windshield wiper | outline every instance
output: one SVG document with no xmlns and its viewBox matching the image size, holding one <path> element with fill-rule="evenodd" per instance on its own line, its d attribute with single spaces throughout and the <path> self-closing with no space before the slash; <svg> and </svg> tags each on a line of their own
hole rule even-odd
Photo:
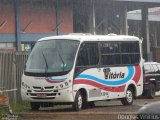
<svg viewBox="0 0 160 120">
<path fill-rule="evenodd" d="M 64 71 L 65 63 L 62 57 L 59 52 L 60 51 L 57 51 L 60 58 L 63 64 L 63 73 Z"/>
<path fill-rule="evenodd" d="M 45 71 L 46 74 L 48 70 L 48 66 L 46 58 L 43 52 L 42 53 L 46 66 Z"/>
</svg>

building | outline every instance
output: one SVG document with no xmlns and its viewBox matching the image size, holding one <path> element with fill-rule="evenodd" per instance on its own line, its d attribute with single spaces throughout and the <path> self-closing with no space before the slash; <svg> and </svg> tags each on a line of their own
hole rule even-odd
<svg viewBox="0 0 160 120">
<path fill-rule="evenodd" d="M 149 44 L 152 54 L 154 62 L 155 61 L 160 60 L 159 52 L 160 52 L 159 50 L 160 46 L 160 37 L 159 33 L 160 29 L 160 7 L 155 7 L 153 8 L 149 8 L 148 11 L 149 28 L 149 39 L 150 39 Z M 136 10 L 128 12 L 127 16 L 128 20 L 129 32 L 130 35 L 135 35 L 139 37 L 142 37 L 141 26 L 142 21 L 141 23 L 142 17 L 141 15 L 142 11 L 140 10 Z"/>
<path fill-rule="evenodd" d="M 71 4 L 66 0 L 62 0 L 58 3 L 54 0 L 0 0 L 0 47 L 3 48 L 11 48 L 16 47 L 20 50 L 24 50 L 24 48 L 29 49 L 30 49 L 31 45 L 38 39 L 45 36 L 49 36 L 59 34 L 65 34 L 71 32 L 73 32 L 73 15 L 72 4 Z M 57 18 L 58 15 L 58 20 Z"/>
<path fill-rule="evenodd" d="M 144 40 L 143 45 L 143 49 L 146 60 L 151 60 L 152 58 L 157 61 L 160 61 L 160 58 L 157 57 L 159 52 L 160 52 L 159 48 L 155 48 L 153 51 L 150 47 L 150 39 L 148 13 L 148 8 L 159 7 L 160 5 L 160 1 L 158 0 L 97 0 L 0 0 L 0 48 L 15 48 L 19 51 L 30 50 L 36 41 L 38 39 L 42 37 L 54 35 L 67 34 L 73 32 L 83 32 L 95 34 L 106 34 L 110 33 L 123 34 L 133 34 L 134 26 L 131 21 L 127 19 L 127 12 L 140 9 L 142 10 L 142 15 L 141 13 L 142 18 L 141 23 L 139 28 L 141 28 L 141 33 L 138 37 L 143 37 Z M 134 34 L 137 36 L 139 34 Z M 137 31 L 137 28 L 134 30 Z"/>
</svg>

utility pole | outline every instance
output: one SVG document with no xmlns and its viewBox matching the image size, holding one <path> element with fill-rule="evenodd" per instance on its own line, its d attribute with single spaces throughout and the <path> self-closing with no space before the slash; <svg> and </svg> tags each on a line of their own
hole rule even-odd
<svg viewBox="0 0 160 120">
<path fill-rule="evenodd" d="M 16 45 L 16 49 L 17 51 L 21 51 L 21 46 L 20 33 L 20 0 L 14 0 L 15 14 L 15 33 Z"/>
</svg>

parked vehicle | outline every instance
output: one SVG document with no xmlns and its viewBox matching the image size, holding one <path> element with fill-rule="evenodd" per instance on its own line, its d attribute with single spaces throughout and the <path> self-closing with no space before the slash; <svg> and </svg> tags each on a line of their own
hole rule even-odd
<svg viewBox="0 0 160 120">
<path fill-rule="evenodd" d="M 102 100 L 121 99 L 122 105 L 131 105 L 135 97 L 142 95 L 143 89 L 143 77 L 142 73 L 143 63 L 142 57 L 141 46 L 142 41 L 138 38 L 133 36 L 113 35 L 66 35 L 62 36 L 58 36 L 43 38 L 37 42 L 28 59 L 24 73 L 22 77 L 21 90 L 22 99 L 31 103 L 31 108 L 34 110 L 38 110 L 40 106 L 51 104 L 72 104 L 75 111 L 80 110 L 88 105 L 93 105 L 94 101 Z"/>
<path fill-rule="evenodd" d="M 153 99 L 155 96 L 155 92 L 160 90 L 160 63 L 154 62 L 145 62 L 144 65 L 144 82 L 143 80 L 144 84 L 144 86 L 143 90 L 144 88 L 143 95 L 146 96 L 148 98 Z"/>
<path fill-rule="evenodd" d="M 136 120 L 159 120 L 160 118 L 160 102 L 159 101 L 157 102 L 150 103 L 145 105 L 139 109 L 136 116 Z"/>
</svg>

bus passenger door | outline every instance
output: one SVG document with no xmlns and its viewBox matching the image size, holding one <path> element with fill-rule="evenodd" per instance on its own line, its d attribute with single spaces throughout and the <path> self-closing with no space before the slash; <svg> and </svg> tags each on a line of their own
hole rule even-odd
<svg viewBox="0 0 160 120">
<path fill-rule="evenodd" d="M 83 43 L 82 43 L 80 48 L 79 51 L 78 55 L 75 69 L 74 82 L 73 88 L 74 90 L 79 89 L 81 87 L 85 88 L 88 94 L 88 99 L 91 100 L 99 100 L 101 95 L 101 85 L 100 87 L 97 81 L 99 77 L 101 80 L 100 74 L 101 76 L 101 68 L 99 68 L 99 53 L 98 42 L 85 42 Z"/>
</svg>

